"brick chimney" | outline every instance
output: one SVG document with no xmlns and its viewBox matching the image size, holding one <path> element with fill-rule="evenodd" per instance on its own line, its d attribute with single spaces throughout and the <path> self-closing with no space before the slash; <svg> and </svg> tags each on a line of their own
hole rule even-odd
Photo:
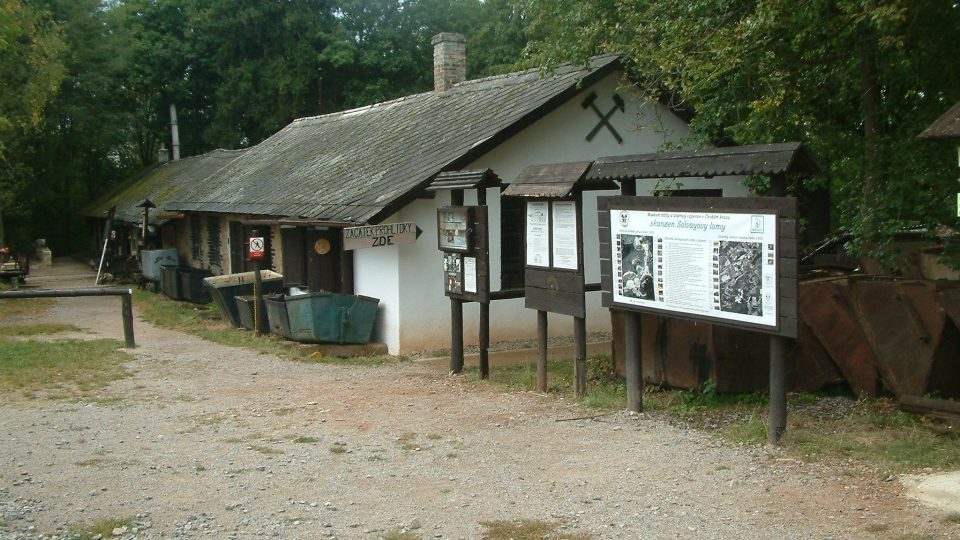
<svg viewBox="0 0 960 540">
<path fill-rule="evenodd" d="M 463 35 L 456 33 L 439 33 L 432 38 L 432 44 L 434 48 L 434 70 L 435 92 L 442 92 L 450 89 L 456 84 L 466 79 L 465 54 L 465 39 Z"/>
</svg>

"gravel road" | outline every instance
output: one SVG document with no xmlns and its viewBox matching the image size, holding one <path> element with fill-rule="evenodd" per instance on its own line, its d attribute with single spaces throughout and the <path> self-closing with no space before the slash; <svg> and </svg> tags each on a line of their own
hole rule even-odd
<svg viewBox="0 0 960 540">
<path fill-rule="evenodd" d="M 70 527 L 108 519 L 134 519 L 117 538 L 377 538 L 403 530 L 418 538 L 482 538 L 486 521 L 539 519 L 563 524 L 558 533 L 583 538 L 891 538 L 960 538 L 960 526 L 943 521 L 943 513 L 901 496 L 902 485 L 855 466 L 801 463 L 765 447 L 732 447 L 702 433 L 674 427 L 652 416 L 621 413 L 588 420 L 568 420 L 591 413 L 552 394 L 503 393 L 485 384 L 449 376 L 429 363 L 412 362 L 386 367 L 310 365 L 214 344 L 137 320 L 132 377 L 111 384 L 97 399 L 76 402 L 0 397 L 0 538 L 65 538 Z M 76 324 L 99 336 L 122 339 L 117 298 L 59 299 L 45 320 Z M 43 286 L 77 286 L 66 278 L 43 280 Z"/>
</svg>

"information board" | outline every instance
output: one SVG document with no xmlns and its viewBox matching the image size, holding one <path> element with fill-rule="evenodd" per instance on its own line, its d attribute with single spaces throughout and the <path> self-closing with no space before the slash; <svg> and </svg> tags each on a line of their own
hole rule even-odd
<svg viewBox="0 0 960 540">
<path fill-rule="evenodd" d="M 577 270 L 579 266 L 578 261 L 578 246 L 577 229 L 578 219 L 575 201 L 552 201 L 552 223 L 551 232 L 553 240 L 552 245 L 553 264 L 554 268 Z"/>
<path fill-rule="evenodd" d="M 470 293 L 474 293 L 478 292 L 477 285 L 477 259 L 474 257 L 463 257 L 463 291 Z"/>
<path fill-rule="evenodd" d="M 775 214 L 758 214 L 622 210 L 610 210 L 610 238 L 614 302 L 774 327 L 778 325 L 777 292 L 777 239 Z"/>
<path fill-rule="evenodd" d="M 463 292 L 463 282 L 462 259 L 462 255 L 455 253 L 444 253 L 443 267 L 444 271 L 444 289 L 446 293 L 458 294 Z"/>
<path fill-rule="evenodd" d="M 754 330 L 793 339 L 798 333 L 797 201 L 793 197 L 748 197 L 740 198 L 607 196 L 598 198 L 598 220 L 602 305 L 612 309 L 643 312 L 661 316 L 677 317 Z"/>
<path fill-rule="evenodd" d="M 549 226 L 549 210 L 548 203 L 544 201 L 528 201 L 526 208 L 526 263 L 531 266 L 548 267 L 550 261 L 549 257 L 550 253 L 549 246 L 550 235 Z"/>
<path fill-rule="evenodd" d="M 438 209 L 438 246 L 441 251 L 468 253 L 472 248 L 470 233 L 470 226 L 471 222 L 470 207 L 443 207 Z"/>
</svg>

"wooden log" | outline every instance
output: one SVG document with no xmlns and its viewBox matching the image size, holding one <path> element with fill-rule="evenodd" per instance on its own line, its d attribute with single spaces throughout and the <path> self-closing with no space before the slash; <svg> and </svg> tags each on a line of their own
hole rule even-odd
<svg viewBox="0 0 960 540">
<path fill-rule="evenodd" d="M 904 411 L 922 414 L 935 413 L 947 413 L 955 415 L 960 415 L 960 402 L 940 399 L 927 398 L 914 395 L 904 395 L 899 397 L 900 408 Z"/>
</svg>

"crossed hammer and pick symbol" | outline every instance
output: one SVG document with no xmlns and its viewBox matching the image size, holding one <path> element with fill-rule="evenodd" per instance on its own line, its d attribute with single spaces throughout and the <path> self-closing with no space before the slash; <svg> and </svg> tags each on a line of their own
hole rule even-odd
<svg viewBox="0 0 960 540">
<path fill-rule="evenodd" d="M 621 96 L 615 93 L 612 98 L 615 104 L 607 113 L 603 113 L 596 105 L 597 93 L 591 92 L 581 104 L 584 109 L 591 108 L 596 113 L 600 120 L 598 124 L 587 134 L 586 139 L 589 143 L 594 138 L 601 128 L 605 126 L 611 133 L 618 142 L 622 144 L 623 140 L 609 121 L 613 114 L 618 110 L 624 113 L 625 109 L 625 103 Z"/>
</svg>

